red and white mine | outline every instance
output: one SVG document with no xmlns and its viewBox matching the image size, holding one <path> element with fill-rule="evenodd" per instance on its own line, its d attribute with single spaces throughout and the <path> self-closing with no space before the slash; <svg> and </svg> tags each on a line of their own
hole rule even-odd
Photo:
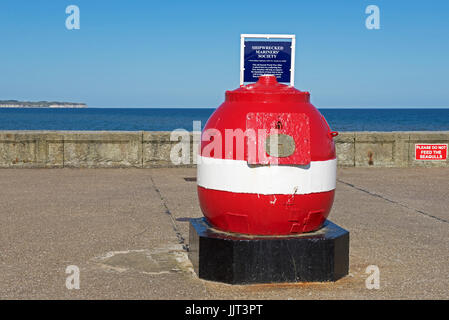
<svg viewBox="0 0 449 320">
<path fill-rule="evenodd" d="M 198 160 L 197 182 L 200 206 L 204 215 L 212 226 L 222 231 L 255 235 L 287 235 L 314 231 L 320 228 L 330 213 L 335 194 L 337 162 L 333 138 L 338 134 L 331 130 L 323 116 L 310 102 L 310 94 L 286 85 L 278 83 L 275 76 L 261 76 L 257 83 L 246 85 L 232 91 L 227 91 L 225 101 L 211 116 L 203 129 Z"/>
</svg>

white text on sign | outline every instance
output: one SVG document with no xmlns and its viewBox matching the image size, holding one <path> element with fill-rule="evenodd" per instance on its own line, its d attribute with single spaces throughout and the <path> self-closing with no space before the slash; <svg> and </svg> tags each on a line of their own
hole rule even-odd
<svg viewBox="0 0 449 320">
<path fill-rule="evenodd" d="M 446 160 L 447 156 L 448 144 L 415 144 L 415 160 Z"/>
</svg>

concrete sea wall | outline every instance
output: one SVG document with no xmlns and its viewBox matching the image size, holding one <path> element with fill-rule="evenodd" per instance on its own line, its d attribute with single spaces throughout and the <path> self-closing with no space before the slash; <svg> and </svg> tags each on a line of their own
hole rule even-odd
<svg viewBox="0 0 449 320">
<path fill-rule="evenodd" d="M 180 142 L 170 140 L 170 132 L 157 132 L 89 131 L 0 131 L 0 168 L 60 168 L 64 167 L 77 168 L 132 167 L 141 168 L 176 167 L 170 160 L 170 153 L 173 146 Z M 415 144 L 426 143 L 426 144 L 449 143 L 449 131 L 442 132 L 341 132 L 335 139 L 337 150 L 338 165 L 342 167 L 449 167 L 449 160 L 437 161 L 415 161 Z M 190 144 L 190 154 L 192 159 L 192 144 Z M 182 166 L 195 166 L 192 164 L 186 164 Z"/>
</svg>

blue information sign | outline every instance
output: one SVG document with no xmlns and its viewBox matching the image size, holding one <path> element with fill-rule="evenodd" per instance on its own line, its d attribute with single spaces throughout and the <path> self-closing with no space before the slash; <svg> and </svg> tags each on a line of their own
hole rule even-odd
<svg viewBox="0 0 449 320">
<path fill-rule="evenodd" d="M 261 75 L 275 75 L 279 83 L 280 82 L 290 82 L 291 80 L 290 74 L 291 64 L 291 42 L 289 41 L 278 42 L 270 41 L 244 41 L 244 82 L 256 82 Z"/>
</svg>

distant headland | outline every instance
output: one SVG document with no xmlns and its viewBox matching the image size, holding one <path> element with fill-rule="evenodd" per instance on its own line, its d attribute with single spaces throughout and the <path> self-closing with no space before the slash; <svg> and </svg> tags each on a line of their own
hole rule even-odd
<svg viewBox="0 0 449 320">
<path fill-rule="evenodd" d="M 84 103 L 60 102 L 54 101 L 42 101 L 32 102 L 28 101 L 8 100 L 0 100 L 0 108 L 87 108 L 87 105 Z"/>
</svg>

